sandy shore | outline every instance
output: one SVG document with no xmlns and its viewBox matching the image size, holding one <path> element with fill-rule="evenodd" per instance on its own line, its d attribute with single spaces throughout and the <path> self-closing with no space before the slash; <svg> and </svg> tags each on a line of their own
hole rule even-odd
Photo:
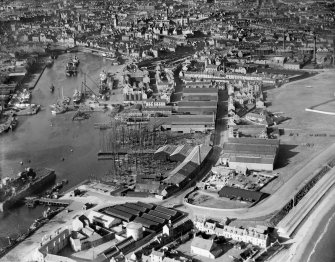
<svg viewBox="0 0 335 262">
<path fill-rule="evenodd" d="M 273 262 L 280 262 L 284 261 L 291 262 L 304 261 L 308 262 L 310 257 L 311 256 L 316 245 L 320 240 L 322 236 L 319 232 L 325 231 L 328 222 L 333 215 L 333 210 L 335 206 L 333 200 L 335 197 L 335 188 L 331 188 L 333 189 L 327 193 L 319 204 L 313 211 L 304 224 L 300 228 L 297 233 L 292 240 L 287 241 L 287 244 L 292 244 L 292 246 L 287 250 L 281 252 L 270 261 Z M 312 240 L 316 238 L 317 235 L 316 243 L 313 245 Z"/>
</svg>

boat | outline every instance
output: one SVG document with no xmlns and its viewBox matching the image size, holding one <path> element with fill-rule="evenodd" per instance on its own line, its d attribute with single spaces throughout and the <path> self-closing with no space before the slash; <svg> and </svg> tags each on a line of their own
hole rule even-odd
<svg viewBox="0 0 335 262">
<path fill-rule="evenodd" d="M 71 61 L 67 63 L 66 68 L 66 75 L 69 76 L 76 76 L 77 74 L 77 69 L 74 63 L 72 62 L 74 61 Z"/>
<path fill-rule="evenodd" d="M 79 62 L 79 58 L 76 56 L 75 55 L 73 59 L 72 57 L 72 61 L 75 66 L 78 66 L 80 61 Z"/>
<path fill-rule="evenodd" d="M 38 110 L 39 112 L 40 106 L 41 105 L 33 104 L 29 104 L 29 106 L 15 113 L 17 116 L 21 116 L 32 115 L 37 114 Z"/>
<path fill-rule="evenodd" d="M 60 105 L 56 105 L 51 111 L 52 115 L 55 115 L 65 113 L 67 111 L 67 107 Z"/>
<path fill-rule="evenodd" d="M 14 130 L 18 123 L 18 122 L 15 116 L 13 115 L 11 115 L 7 117 L 7 119 L 4 123 L 0 124 L 0 134 L 9 130 Z M 0 191 L 1 193 L 1 189 L 0 187 Z M 1 196 L 0 198 L 1 200 Z"/>
<path fill-rule="evenodd" d="M 51 84 L 50 89 L 51 93 L 53 93 L 55 88 L 53 84 Z"/>
<path fill-rule="evenodd" d="M 105 71 L 103 70 L 100 74 L 100 83 L 106 83 L 107 79 L 107 75 Z"/>
<path fill-rule="evenodd" d="M 70 103 L 71 99 L 70 97 L 64 97 L 63 93 L 63 89 L 62 88 L 62 93 L 61 98 L 58 99 L 55 104 L 51 105 L 50 106 L 52 115 L 55 115 L 65 113 L 67 110 L 68 112 L 68 107 Z"/>
<path fill-rule="evenodd" d="M 54 60 L 50 58 L 46 61 L 46 65 L 48 68 L 52 67 L 52 66 L 54 62 Z"/>
<path fill-rule="evenodd" d="M 83 97 L 83 93 L 80 91 L 76 89 L 75 88 L 74 93 L 72 99 L 73 102 L 76 103 L 80 103 Z"/>
<path fill-rule="evenodd" d="M 55 171 L 51 169 L 42 168 L 34 170 L 31 168 L 26 168 L 24 171 L 19 173 L 17 177 L 13 178 L 7 178 L 9 177 L 3 179 L 3 185 L 0 189 L 0 213 L 8 210 L 16 204 L 20 203 L 26 197 L 33 194 L 43 191 L 45 188 L 47 186 L 55 180 L 56 176 Z"/>
<path fill-rule="evenodd" d="M 30 98 L 31 98 L 31 94 L 27 89 L 23 89 L 23 91 L 22 92 L 18 94 L 17 98 L 20 103 L 25 103 L 29 102 Z"/>
</svg>

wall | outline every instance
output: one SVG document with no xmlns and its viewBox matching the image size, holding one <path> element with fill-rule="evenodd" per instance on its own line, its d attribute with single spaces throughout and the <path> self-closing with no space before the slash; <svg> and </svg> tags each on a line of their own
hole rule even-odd
<svg viewBox="0 0 335 262">
<path fill-rule="evenodd" d="M 52 254 L 56 254 L 65 247 L 69 243 L 70 231 L 70 230 L 66 228 L 60 232 L 54 237 L 52 238 L 50 235 L 50 239 L 39 248 L 36 251 L 34 258 L 36 260 L 42 262 L 44 261 L 44 257 L 49 253 Z"/>
</svg>

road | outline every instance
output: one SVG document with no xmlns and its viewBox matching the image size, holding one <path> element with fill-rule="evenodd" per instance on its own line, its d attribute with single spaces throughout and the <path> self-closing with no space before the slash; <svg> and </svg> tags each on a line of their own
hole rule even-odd
<svg viewBox="0 0 335 262">
<path fill-rule="evenodd" d="M 255 206 L 250 208 L 232 209 L 216 209 L 214 210 L 210 208 L 202 207 L 197 206 L 187 207 L 191 212 L 195 214 L 202 215 L 207 212 L 211 211 L 211 212 L 215 211 L 215 216 L 220 217 L 227 217 L 241 219 L 252 219 L 269 215 L 283 207 L 299 190 L 303 184 L 313 177 L 315 171 L 319 168 L 329 160 L 334 158 L 335 146 L 335 142 L 313 159 L 298 172 L 273 194 L 264 201 Z"/>
</svg>

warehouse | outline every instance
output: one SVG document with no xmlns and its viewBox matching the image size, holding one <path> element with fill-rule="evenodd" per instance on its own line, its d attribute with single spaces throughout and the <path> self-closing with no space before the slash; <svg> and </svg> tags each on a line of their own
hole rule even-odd
<svg viewBox="0 0 335 262">
<path fill-rule="evenodd" d="M 112 207 L 110 207 L 102 212 L 104 212 L 106 214 L 120 219 L 129 222 L 133 219 L 134 219 L 135 216 L 131 214 L 124 212 L 120 210 L 118 210 Z"/>
<path fill-rule="evenodd" d="M 224 186 L 218 193 L 220 197 L 225 197 L 230 199 L 234 199 L 244 201 L 253 202 L 251 203 L 256 203 L 267 197 L 267 194 L 266 194 L 262 192 L 253 191 L 237 188 L 226 186 Z"/>
<path fill-rule="evenodd" d="M 153 209 L 154 207 L 154 205 L 149 203 L 145 203 L 138 201 L 139 202 L 135 203 L 134 204 L 147 208 L 149 210 Z"/>
<path fill-rule="evenodd" d="M 176 132 L 185 133 L 204 132 L 211 131 L 215 129 L 215 119 L 214 115 L 178 115 L 180 116 L 176 116 L 172 119 L 171 126 L 171 131 Z"/>
<path fill-rule="evenodd" d="M 169 209 L 162 206 L 156 206 L 155 211 L 156 211 L 170 215 L 172 219 L 174 219 L 180 214 L 175 210 Z"/>
<path fill-rule="evenodd" d="M 137 205 L 133 203 L 128 203 L 128 202 L 123 205 L 123 206 L 136 210 L 140 211 L 140 212 L 144 213 L 148 211 L 148 209 L 142 206 Z"/>
<path fill-rule="evenodd" d="M 116 205 L 112 207 L 114 208 L 121 211 L 128 213 L 135 216 L 139 216 L 141 213 L 140 211 L 132 209 L 122 205 L 123 206 L 119 205 Z"/>
<path fill-rule="evenodd" d="M 185 158 L 190 154 L 194 147 L 193 147 L 189 145 L 180 145 L 170 156 L 170 160 L 173 161 L 180 162 L 184 161 Z"/>
<path fill-rule="evenodd" d="M 218 89 L 214 88 L 205 88 L 207 89 L 199 88 L 184 88 L 183 91 L 182 100 L 185 101 L 218 101 Z"/>
<path fill-rule="evenodd" d="M 160 224 L 153 221 L 146 219 L 142 217 L 136 217 L 134 220 L 134 222 L 141 224 L 146 228 L 155 230 L 156 229 L 158 228 L 159 225 Z"/>
<path fill-rule="evenodd" d="M 177 146 L 169 145 L 165 145 L 156 150 L 156 152 L 154 154 L 154 159 L 158 160 L 158 159 L 162 160 L 166 160 L 169 159 L 170 155 L 176 150 Z"/>
<path fill-rule="evenodd" d="M 162 225 L 167 222 L 166 220 L 161 218 L 157 217 L 147 214 L 142 214 L 144 215 L 140 216 L 144 218 L 160 224 L 161 225 Z"/>
<path fill-rule="evenodd" d="M 186 113 L 190 114 L 199 115 L 205 115 L 216 114 L 217 108 L 217 102 L 215 101 L 180 101 L 179 103 L 178 101 L 178 106 L 177 111 L 180 113 L 186 114 Z"/>
<path fill-rule="evenodd" d="M 273 171 L 279 148 L 279 140 L 275 139 L 267 139 L 245 138 L 229 138 L 227 143 L 223 144 L 223 149 L 219 159 L 220 164 L 224 165 L 228 165 L 230 168 L 235 169 L 243 168 L 244 169 L 262 171 L 262 170 L 269 171 Z"/>
<path fill-rule="evenodd" d="M 149 214 L 156 217 L 164 219 L 168 221 L 169 220 L 171 220 L 171 215 L 166 214 L 161 212 L 159 212 L 155 210 L 150 210 L 148 214 Z"/>
</svg>

